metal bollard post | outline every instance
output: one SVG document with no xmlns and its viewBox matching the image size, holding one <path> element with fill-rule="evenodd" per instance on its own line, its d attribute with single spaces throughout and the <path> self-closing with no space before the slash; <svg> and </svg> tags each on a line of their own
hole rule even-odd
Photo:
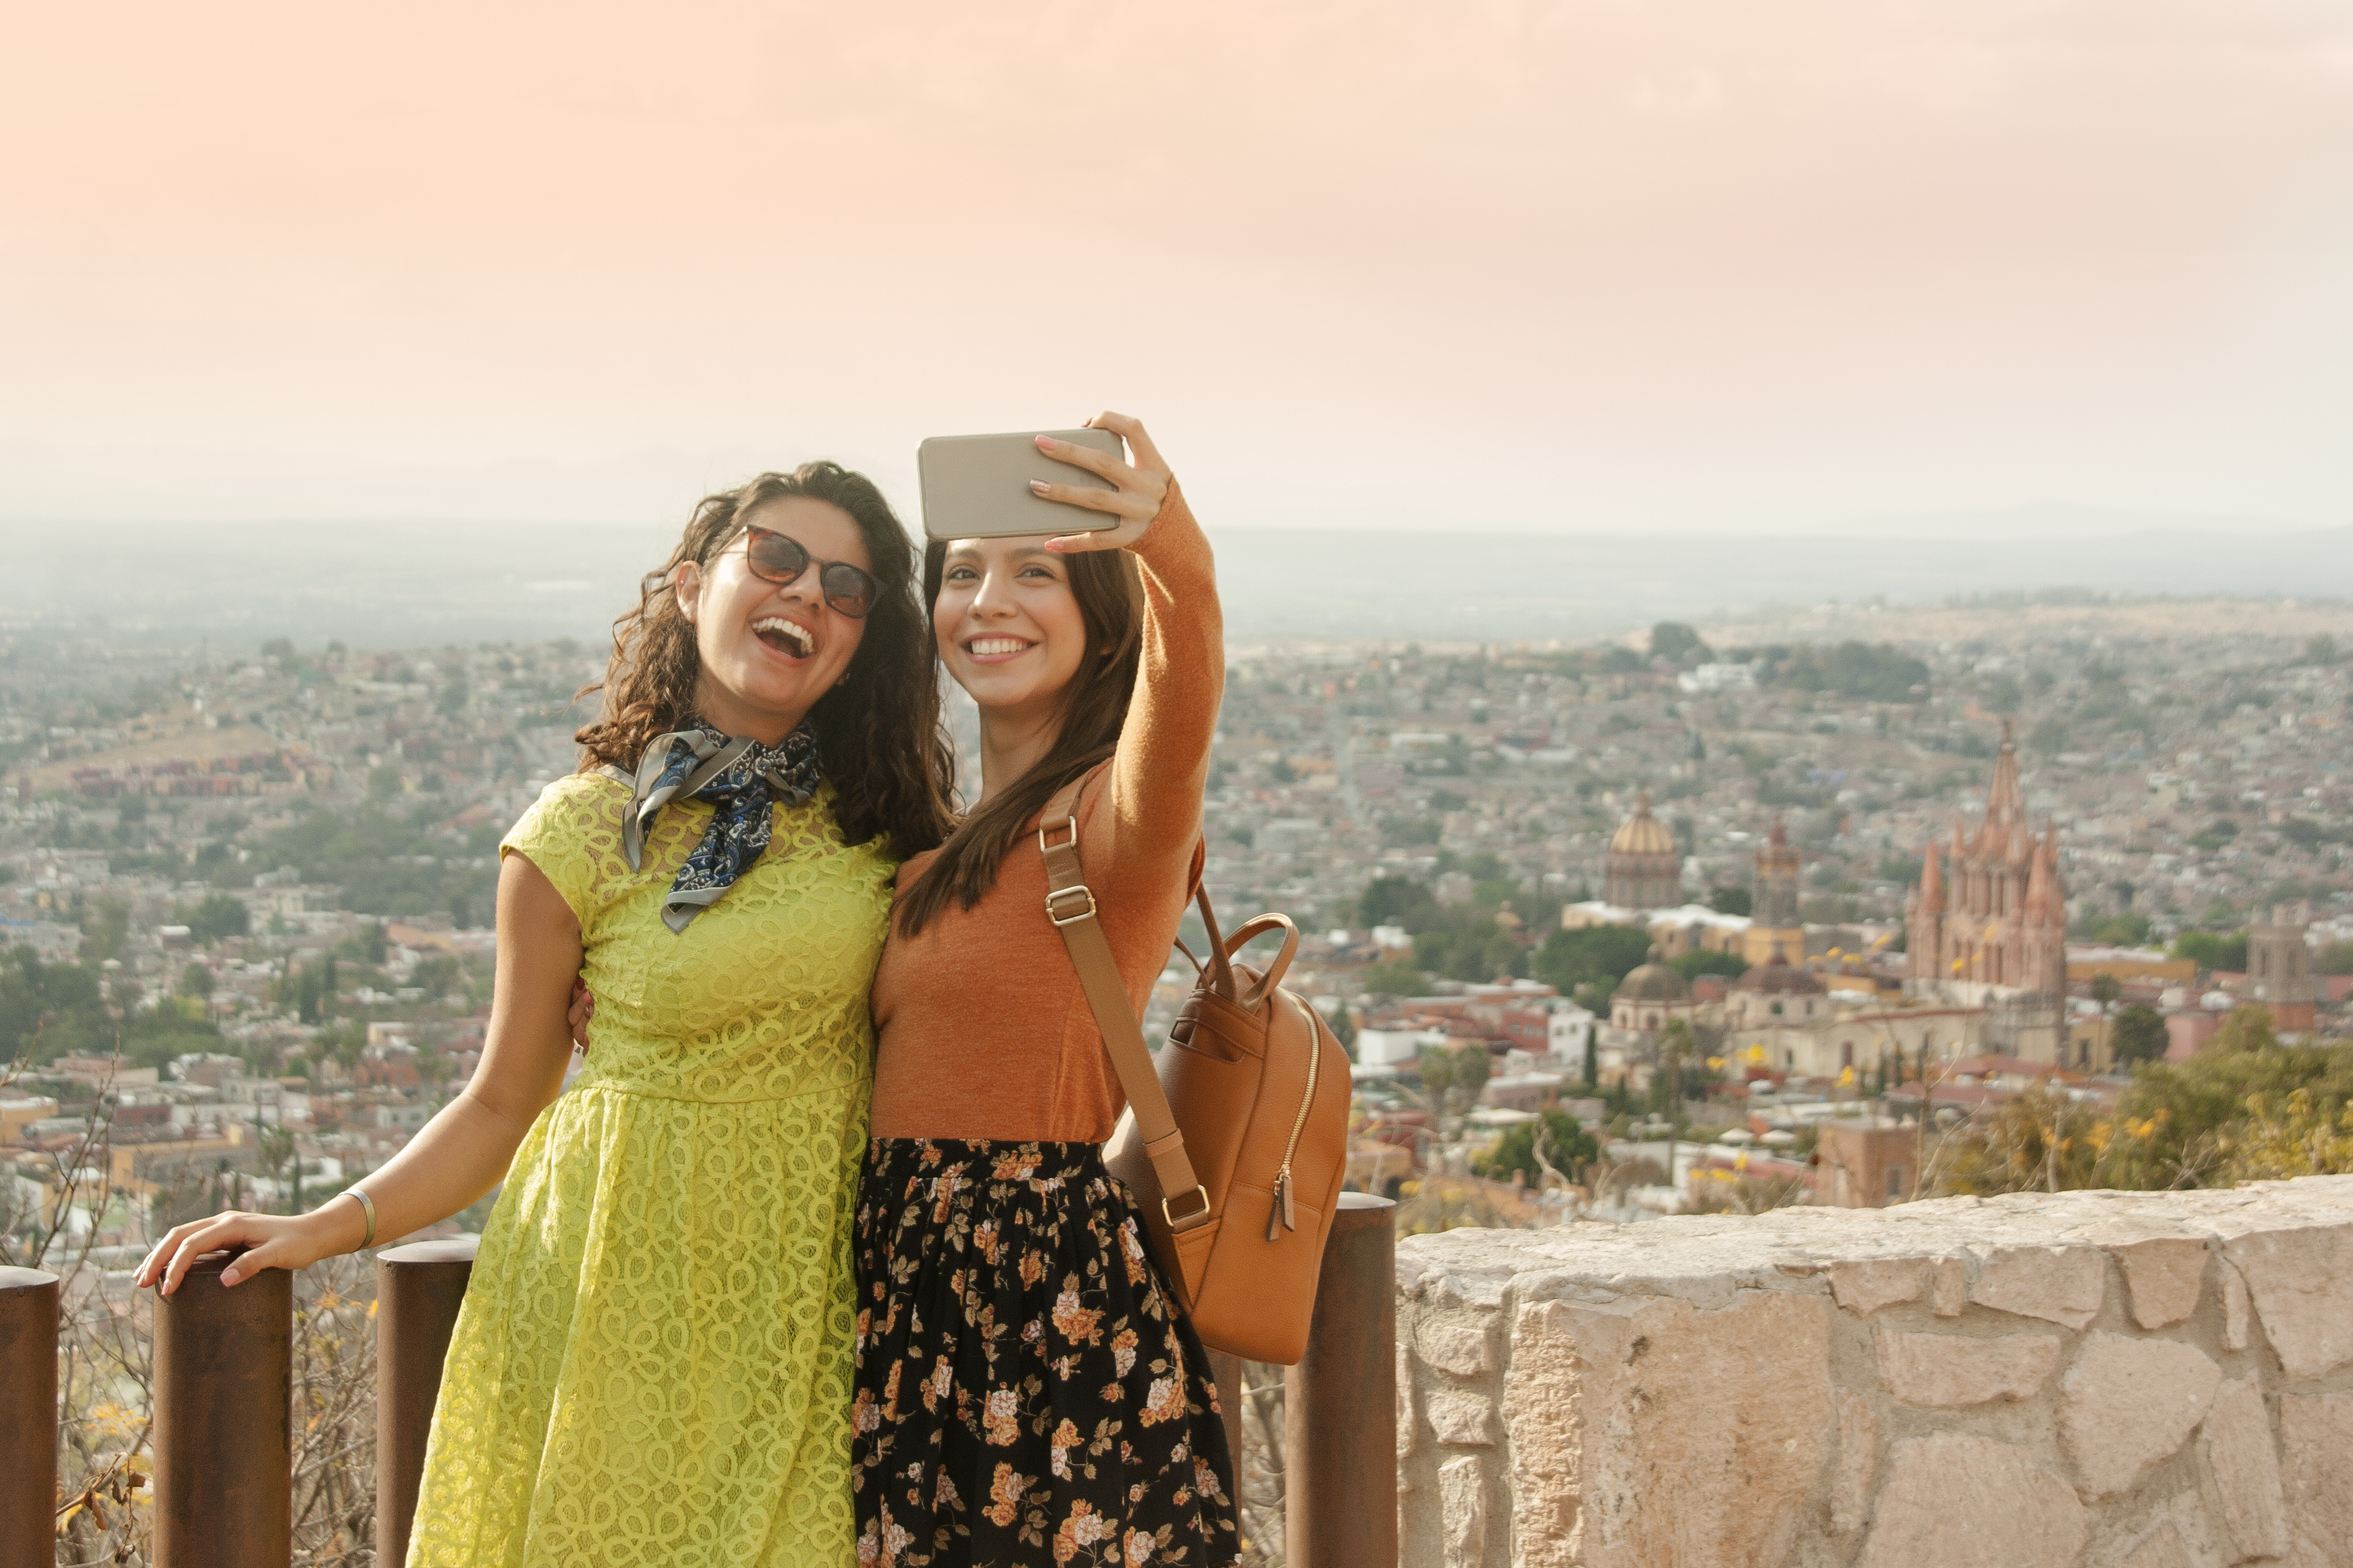
<svg viewBox="0 0 2353 1568">
<path fill-rule="evenodd" d="M 1217 1384 L 1221 1418 L 1234 1470 L 1233 1481 L 1238 1501 L 1243 1467 L 1243 1422 L 1241 1405 L 1244 1390 L 1244 1364 L 1240 1359 L 1221 1351 L 1209 1350 L 1208 1356 Z"/>
<path fill-rule="evenodd" d="M 447 1351 L 470 1277 L 480 1238 L 469 1236 L 391 1247 L 377 1256 L 377 1404 L 375 1562 L 395 1568 L 406 1561 L 429 1432 Z"/>
<path fill-rule="evenodd" d="M 0 1568 L 52 1568 L 56 1556 L 55 1520 L 57 1508 L 58 1280 L 54 1275 L 29 1268 L 0 1268 L 0 1432 L 12 1434 L 6 1460 L 0 1463 Z"/>
<path fill-rule="evenodd" d="M 1306 1353 L 1286 1374 L 1286 1560 L 1292 1568 L 1396 1568 L 1398 1559 L 1396 1462 L 1394 1202 L 1365 1194 L 1344 1193 L 1328 1236 Z"/>
<path fill-rule="evenodd" d="M 154 1331 L 154 1441 L 156 1500 L 152 1560 L 157 1568 L 284 1568 L 290 1557 L 291 1273 L 269 1268 L 227 1289 L 218 1277 L 236 1253 L 221 1252 L 197 1259 L 174 1293 L 156 1301 Z"/>
</svg>

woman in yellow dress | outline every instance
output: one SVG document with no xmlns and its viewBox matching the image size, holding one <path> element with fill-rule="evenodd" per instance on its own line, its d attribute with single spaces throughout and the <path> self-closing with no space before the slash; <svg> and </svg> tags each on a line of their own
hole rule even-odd
<svg viewBox="0 0 2353 1568">
<path fill-rule="evenodd" d="M 854 1561 L 849 1426 L 855 1338 L 850 1239 L 874 1050 L 867 994 L 885 936 L 896 863 L 944 837 L 951 771 L 909 539 L 871 482 L 830 464 L 812 464 L 707 499 L 617 632 L 600 721 L 581 732 L 584 770 L 549 788 L 501 844 L 496 992 L 483 1059 L 470 1082 L 396 1158 L 318 1210 L 297 1218 L 230 1213 L 174 1227 L 142 1262 L 138 1281 L 173 1290 L 196 1256 L 242 1244 L 223 1284 L 369 1245 L 454 1215 L 502 1179 L 447 1363 L 407 1563 L 425 1566 L 848 1565 Z M 570 1092 L 558 1094 L 573 1045 L 565 1012 L 575 973 L 596 1002 L 597 1047 Z"/>
</svg>

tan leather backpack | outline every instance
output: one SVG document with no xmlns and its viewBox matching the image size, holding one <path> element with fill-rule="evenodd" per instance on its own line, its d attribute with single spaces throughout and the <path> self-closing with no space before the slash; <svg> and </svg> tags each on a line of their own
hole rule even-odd
<svg viewBox="0 0 2353 1568">
<path fill-rule="evenodd" d="M 1208 933 L 1208 957 L 1155 1068 L 1079 865 L 1074 807 L 1083 779 L 1060 792 L 1042 815 L 1039 838 L 1049 873 L 1048 913 L 1065 941 L 1130 1106 L 1106 1152 L 1107 1166 L 1135 1195 L 1164 1276 L 1205 1345 L 1252 1361 L 1292 1365 L 1303 1355 L 1325 1241 L 1345 1172 L 1351 1093 L 1348 1058 L 1323 1017 L 1279 983 L 1296 952 L 1300 933 L 1289 916 L 1265 913 L 1222 935 L 1205 888 L 1196 897 Z M 1263 971 L 1232 962 L 1245 943 L 1276 930 L 1284 933 L 1280 952 Z"/>
</svg>

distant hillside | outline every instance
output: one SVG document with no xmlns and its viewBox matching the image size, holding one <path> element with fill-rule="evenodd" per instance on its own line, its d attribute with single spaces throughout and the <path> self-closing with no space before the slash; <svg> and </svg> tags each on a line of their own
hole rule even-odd
<svg viewBox="0 0 2353 1568">
<path fill-rule="evenodd" d="M 1368 637 L 1495 640 L 1591 638 L 1662 619 L 1751 618 L 1767 608 L 1873 600 L 1916 604 L 1968 595 L 2079 587 L 2103 594 L 2353 598 L 2353 528 L 2305 532 L 2161 530 L 2042 539 L 1569 535 L 1350 531 L 1321 528 L 1217 531 L 1229 635 L 1239 640 Z M 355 647 L 560 637 L 596 639 L 631 596 L 636 574 L 657 563 L 668 539 L 616 525 L 469 527 L 452 524 L 11 524 L 0 529 L 0 619 L 81 629 L 148 644 L 206 636 L 234 645 L 284 635 L 308 644 L 336 637 Z"/>
</svg>

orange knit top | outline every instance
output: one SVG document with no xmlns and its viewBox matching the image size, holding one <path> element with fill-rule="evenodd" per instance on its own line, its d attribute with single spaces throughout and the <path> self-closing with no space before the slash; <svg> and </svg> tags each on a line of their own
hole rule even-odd
<svg viewBox="0 0 2353 1568">
<path fill-rule="evenodd" d="M 989 892 L 970 910 L 953 901 L 914 938 L 892 931 L 871 993 L 879 1044 L 871 1125 L 874 1137 L 1098 1142 L 1107 1142 L 1125 1102 L 1066 947 L 1045 914 L 1046 868 L 1033 833 L 1015 840 Z M 1145 588 L 1141 670 L 1113 760 L 1087 784 L 1078 807 L 1080 858 L 1108 941 L 1139 1014 L 1165 965 L 1192 889 L 1209 752 L 1223 686 L 1222 623 L 1209 544 L 1174 484 L 1149 530 L 1133 547 Z M 925 852 L 901 867 L 897 887 L 908 888 L 934 857 Z"/>
</svg>

